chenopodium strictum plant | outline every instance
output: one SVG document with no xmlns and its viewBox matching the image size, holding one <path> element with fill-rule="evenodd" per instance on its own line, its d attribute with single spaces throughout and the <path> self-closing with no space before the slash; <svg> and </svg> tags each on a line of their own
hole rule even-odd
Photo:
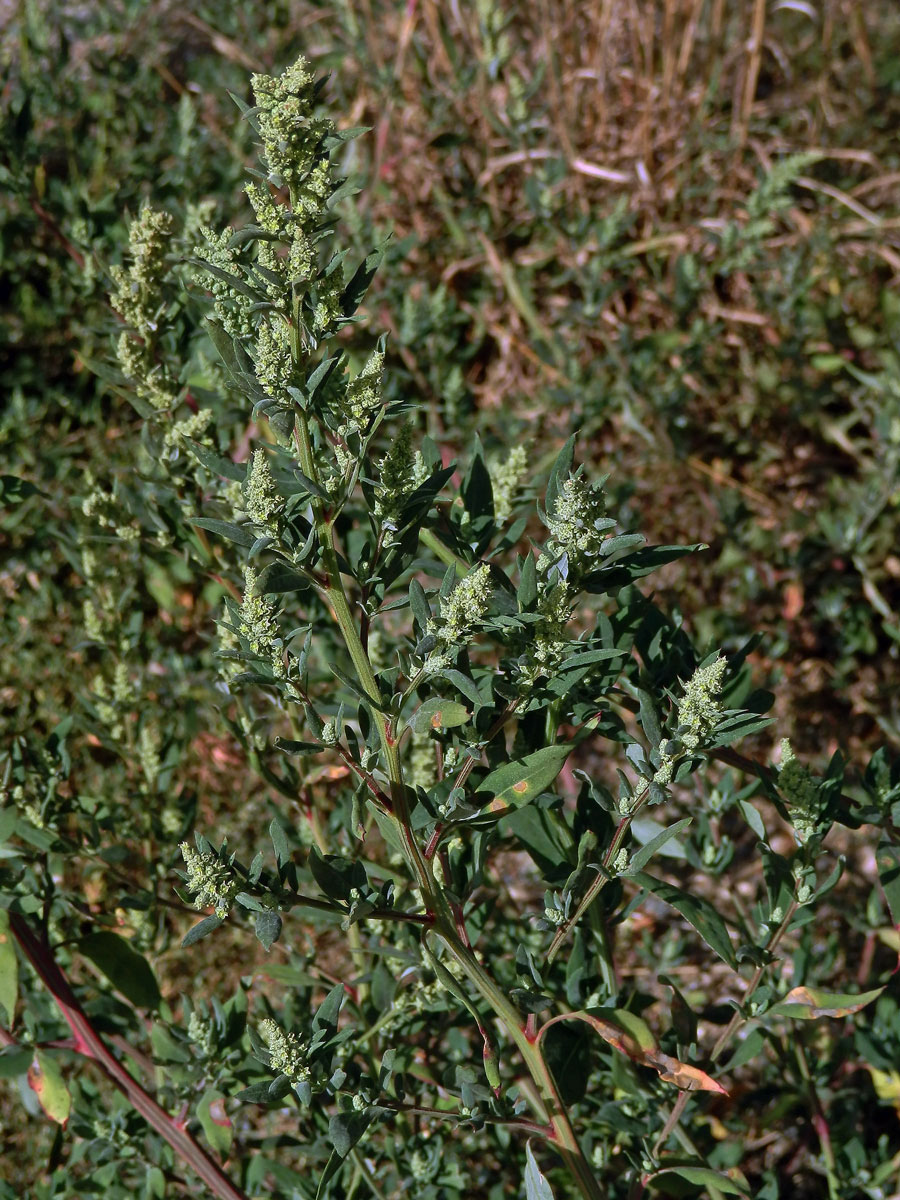
<svg viewBox="0 0 900 1200">
<path fill-rule="evenodd" d="M 215 998 L 188 1003 L 185 1042 L 216 1096 L 295 1112 L 295 1165 L 319 1170 L 318 1192 L 391 1189 L 411 1179 L 422 1196 L 507 1195 L 523 1175 L 528 1195 L 628 1196 L 659 1175 L 702 1170 L 713 1194 L 716 1176 L 681 1124 L 690 1092 L 722 1092 L 717 1061 L 748 1015 L 742 1009 L 706 1055 L 682 999 L 674 1034 L 653 1032 L 619 975 L 613 932 L 650 892 L 673 907 L 735 973 L 740 966 L 727 922 L 712 906 L 644 870 L 691 822 L 662 817 L 714 752 L 764 724 L 765 699 L 751 693 L 745 651 L 698 655 L 683 631 L 635 588 L 634 581 L 696 547 L 645 547 L 641 535 L 618 532 L 602 487 L 574 465 L 574 438 L 561 449 L 535 514 L 524 448 L 486 458 L 477 438 L 465 470 L 417 431 L 414 405 L 383 400 L 384 340 L 358 356 L 345 337 L 382 257 L 383 246 L 349 274 L 333 239 L 338 200 L 352 189 L 336 173 L 335 158 L 350 137 L 318 114 L 320 88 L 302 59 L 279 77 L 253 76 L 255 105 L 243 111 L 262 143 L 262 162 L 245 189 L 255 219 L 235 230 L 202 229 L 189 267 L 212 307 L 205 325 L 222 362 L 229 405 L 242 401 L 261 436 L 243 463 L 216 450 L 213 409 L 183 409 L 187 374 L 163 348 L 168 309 L 158 293 L 171 262 L 171 221 L 146 209 L 134 224 L 130 266 L 117 270 L 114 301 L 127 325 L 116 346 L 121 370 L 177 484 L 172 494 L 201 540 L 184 546 L 223 586 L 216 703 L 274 800 L 270 850 L 244 856 L 198 832 L 180 845 L 181 900 L 209 913 L 186 934 L 184 946 L 249 919 L 266 952 L 278 942 L 289 961 L 266 971 L 288 985 L 281 1005 L 268 993 L 245 1028 L 251 1058 L 238 1054 L 250 980 L 225 1010 Z M 802 772 L 786 750 L 781 773 L 767 776 L 766 790 L 787 819 L 800 812 L 796 853 L 782 864 L 754 922 L 741 910 L 732 919 L 757 970 L 743 993 L 748 1002 L 797 911 L 817 896 L 816 864 L 840 788 L 839 765 L 821 782 Z M 247 1190 L 262 1185 L 270 1160 L 236 1150 L 211 1113 L 207 1091 L 204 1130 L 239 1166 Z M 301 947 L 323 923 L 347 938 L 339 974 Z M 758 837 L 761 818 L 727 776 L 714 787 L 716 812 L 739 803 Z M 728 866 L 721 836 L 695 850 L 710 871 Z M 606 787 L 604 758 L 618 766 L 618 795 Z M 176 1100 L 189 1106 L 191 1083 L 183 1070 Z M 641 829 L 634 819 L 652 807 L 661 816 Z M 326 981 L 333 985 L 315 1010 L 312 1000 Z"/>
</svg>

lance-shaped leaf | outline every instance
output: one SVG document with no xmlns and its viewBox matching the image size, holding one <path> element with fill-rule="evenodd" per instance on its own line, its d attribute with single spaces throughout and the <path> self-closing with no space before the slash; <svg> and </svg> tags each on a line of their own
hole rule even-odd
<svg viewBox="0 0 900 1200">
<path fill-rule="evenodd" d="M 674 908 L 688 921 L 712 949 L 730 966 L 736 970 L 738 966 L 736 955 L 724 919 L 709 902 L 643 872 L 638 872 L 633 876 L 639 884 Z"/>
<path fill-rule="evenodd" d="M 692 818 L 686 817 L 660 832 L 633 854 L 627 870 L 623 874 L 630 875 L 641 871 L 654 855 L 662 850 L 671 840 L 675 838 L 690 825 Z"/>
<path fill-rule="evenodd" d="M 609 1044 L 637 1063 L 655 1069 L 663 1080 L 674 1084 L 684 1090 L 704 1090 L 727 1095 L 725 1089 L 705 1072 L 661 1052 L 651 1030 L 641 1018 L 625 1009 L 604 1009 L 590 1012 L 582 1010 L 552 1017 L 540 1029 L 537 1039 L 539 1044 L 549 1028 L 560 1022 L 576 1019 L 586 1022 Z"/>
<path fill-rule="evenodd" d="M 496 811 L 525 805 L 550 786 L 557 777 L 573 748 L 572 744 L 564 743 L 543 748 L 513 762 L 505 764 L 490 773 L 477 788 L 477 797 L 486 802 L 492 796 L 491 808 Z"/>
<path fill-rule="evenodd" d="M 191 438 L 186 438 L 186 443 L 192 454 L 197 458 L 200 463 L 213 473 L 238 482 L 243 482 L 246 475 L 246 464 L 233 461 L 218 454 L 210 448 Z"/>
<path fill-rule="evenodd" d="M 684 1165 L 670 1167 L 643 1178 L 641 1183 L 656 1190 L 664 1190 L 668 1195 L 675 1179 L 685 1180 L 689 1183 L 709 1189 L 716 1189 L 723 1194 L 747 1197 L 751 1195 L 749 1187 L 741 1174 L 740 1178 L 723 1174 L 710 1168 Z"/>
<path fill-rule="evenodd" d="M 60 1124 L 65 1125 L 71 1109 L 71 1097 L 56 1059 L 48 1053 L 38 1050 L 27 1073 L 28 1084 L 35 1093 L 42 1109 L 49 1118 Z"/>
<path fill-rule="evenodd" d="M 0 908 L 0 1005 L 5 1011 L 7 1024 L 12 1026 L 18 988 L 18 962 L 9 925 L 9 916 L 7 910 Z"/>
<path fill-rule="evenodd" d="M 95 965 L 118 991 L 137 1007 L 156 1009 L 162 999 L 157 981 L 149 964 L 125 939 L 110 931 L 100 931 L 86 936 L 77 942 L 79 951 Z"/>
<path fill-rule="evenodd" d="M 526 1165 L 524 1177 L 526 1200 L 554 1200 L 553 1193 L 549 1183 L 540 1170 L 536 1161 L 529 1141 L 526 1145 Z"/>
<path fill-rule="evenodd" d="M 896 926 L 900 926 L 900 848 L 888 842 L 884 842 L 877 848 L 876 859 L 880 883 L 884 892 L 891 915 L 892 920 Z"/>
<path fill-rule="evenodd" d="M 256 539 L 252 531 L 244 527 L 228 522 L 211 518 L 193 518 L 189 523 L 214 533 L 248 549 L 252 547 Z"/>
<path fill-rule="evenodd" d="M 882 994 L 883 987 L 857 994 L 846 994 L 829 992 L 804 986 L 800 986 L 793 989 L 781 1000 L 770 1008 L 766 1016 L 780 1015 L 797 1019 L 816 1019 L 822 1017 L 844 1017 L 858 1012 Z"/>
<path fill-rule="evenodd" d="M 224 923 L 224 919 L 212 914 L 204 918 L 190 929 L 181 942 L 182 948 L 186 948 L 200 940 Z"/>
</svg>

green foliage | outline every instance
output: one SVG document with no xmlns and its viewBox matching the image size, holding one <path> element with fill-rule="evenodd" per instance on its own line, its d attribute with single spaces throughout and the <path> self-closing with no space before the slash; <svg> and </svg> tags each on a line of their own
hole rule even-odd
<svg viewBox="0 0 900 1200">
<path fill-rule="evenodd" d="M 19 692 L 11 708 L 0 812 L 0 1076 L 27 1116 L 57 1125 L 29 1182 L 34 1195 L 180 1196 L 201 1185 L 217 1196 L 504 1196 L 771 1195 L 801 1179 L 810 1193 L 872 1198 L 894 1183 L 892 1081 L 900 1032 L 888 982 L 898 914 L 897 764 L 881 751 L 858 779 L 837 753 L 823 772 L 801 764 L 785 744 L 777 769 L 738 754 L 732 744 L 767 727 L 772 695 L 754 690 L 747 659 L 757 643 L 733 637 L 698 641 L 637 582 L 703 546 L 649 545 L 625 523 L 613 487 L 576 465 L 576 439 L 541 464 L 527 447 L 469 437 L 463 368 L 479 351 L 463 308 L 443 286 L 408 300 L 408 333 L 374 342 L 361 318 L 368 288 L 402 279 L 397 245 L 345 246 L 336 233 L 358 130 L 340 131 L 321 109 L 322 87 L 302 59 L 282 75 L 233 80 L 243 118 L 220 176 L 192 141 L 190 105 L 178 106 L 179 160 L 144 206 L 160 143 L 115 129 L 130 175 L 128 236 L 118 208 L 91 253 L 122 247 L 107 273 L 112 315 L 94 277 L 78 344 L 102 382 L 70 424 L 55 411 L 58 377 L 13 410 L 54 434 L 45 466 L 14 419 L 4 429 L 22 462 L 3 480 L 3 533 L 14 548 L 9 623 Z M 680 321 L 714 274 L 764 273 L 768 244 L 810 159 L 791 158 L 763 176 L 740 218 L 717 230 L 710 255 L 680 266 Z M 636 259 L 627 204 L 594 225 L 603 260 L 564 280 L 553 262 L 524 287 L 500 264 L 510 300 L 541 338 L 542 318 L 528 296 L 542 289 L 572 301 L 565 338 L 585 335 L 592 308 L 575 290 L 603 287 Z M 657 342 L 602 363 L 590 380 L 628 410 L 667 363 Z M 501 6 L 478 5 L 476 81 L 514 72 L 515 30 Z M 832 909 L 847 853 L 877 846 L 880 884 Z M 749 1127 L 794 1126 L 804 1167 L 762 1160 Z M 47 361 L 24 299 L 36 266 L 26 253 L 14 261 L 23 334 Z M 541 238 L 557 219 L 551 162 L 543 187 L 527 189 Z M 498 121 L 527 149 L 526 82 Z M 233 192 L 245 140 L 261 142 L 262 161 L 240 199 Z M 570 380 L 585 379 L 565 340 L 536 343 Z M 235 225 L 220 232 L 212 209 L 187 206 L 209 183 Z M 709 323 L 689 329 L 688 358 L 717 352 Z M 52 52 L 36 6 L 23 8 L 28 44 Z M 50 676 L 37 652 L 82 625 Z M 34 63 L 11 108 L 43 99 Z M 57 260 L 59 308 L 84 295 Z M 27 124 L 10 172 L 31 168 Z M 410 397 L 432 390 L 445 401 L 423 412 Z M 426 349 L 409 382 L 409 350 Z"/>
</svg>

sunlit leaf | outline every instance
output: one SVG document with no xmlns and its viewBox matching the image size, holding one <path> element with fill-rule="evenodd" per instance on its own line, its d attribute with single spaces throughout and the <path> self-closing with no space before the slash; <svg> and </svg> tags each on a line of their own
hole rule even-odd
<svg viewBox="0 0 900 1200">
<path fill-rule="evenodd" d="M 207 1088 L 197 1105 L 197 1118 L 211 1147 L 223 1157 L 227 1155 L 231 1146 L 234 1132 L 232 1123 L 225 1109 L 225 1096 L 215 1088 Z"/>
<path fill-rule="evenodd" d="M 420 734 L 433 730 L 462 726 L 469 720 L 470 712 L 459 702 L 433 697 L 422 704 L 410 717 L 408 724 L 413 731 Z"/>
<path fill-rule="evenodd" d="M 556 778 L 573 748 L 571 744 L 558 744 L 540 749 L 519 760 L 505 764 L 489 774 L 478 787 L 478 796 L 485 800 L 492 796 L 491 809 L 498 810 L 525 805 L 546 789 Z"/>
<path fill-rule="evenodd" d="M 51 1054 L 38 1049 L 27 1074 L 28 1084 L 35 1093 L 42 1109 L 49 1118 L 60 1124 L 65 1124 L 69 1116 L 71 1108 L 71 1097 L 57 1061 Z"/>
<path fill-rule="evenodd" d="M 18 962 L 9 922 L 8 910 L 0 909 L 0 1005 L 5 1011 L 7 1024 L 12 1026 L 18 988 Z"/>
<path fill-rule="evenodd" d="M 715 1188 L 726 1195 L 750 1196 L 749 1187 L 743 1179 L 737 1179 L 706 1167 L 684 1166 L 673 1166 L 644 1178 L 643 1183 L 657 1191 L 671 1186 L 674 1177 L 702 1187 Z"/>
<path fill-rule="evenodd" d="M 530 1141 L 526 1145 L 526 1165 L 524 1177 L 526 1200 L 555 1200 L 549 1183 L 538 1166 L 533 1153 Z"/>
<path fill-rule="evenodd" d="M 816 1019 L 822 1017 L 844 1017 L 860 1011 L 884 992 L 884 987 L 857 994 L 832 993 L 819 989 L 802 986 L 793 989 L 769 1010 L 767 1016 L 779 1015 L 800 1019 Z"/>
</svg>

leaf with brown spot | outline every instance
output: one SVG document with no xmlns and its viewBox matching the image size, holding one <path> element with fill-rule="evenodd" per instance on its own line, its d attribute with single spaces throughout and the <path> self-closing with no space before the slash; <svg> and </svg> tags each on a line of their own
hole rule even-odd
<svg viewBox="0 0 900 1200">
<path fill-rule="evenodd" d="M 655 1069 L 663 1080 L 674 1084 L 684 1090 L 702 1090 L 725 1094 L 726 1090 L 705 1072 L 660 1052 L 651 1030 L 641 1018 L 626 1010 L 604 1010 L 602 1016 L 592 1012 L 577 1011 L 553 1017 L 544 1024 L 538 1034 L 538 1043 L 550 1027 L 559 1022 L 577 1019 L 589 1024 L 606 1042 L 638 1064 Z"/>
<path fill-rule="evenodd" d="M 28 1084 L 35 1093 L 43 1110 L 48 1117 L 61 1125 L 65 1125 L 70 1113 L 71 1105 L 71 1097 L 58 1064 L 54 1057 L 38 1049 L 27 1074 Z"/>
<path fill-rule="evenodd" d="M 478 786 L 476 798 L 485 802 L 492 796 L 490 806 L 493 811 L 502 811 L 511 807 L 518 808 L 522 807 L 548 788 L 559 774 L 573 748 L 571 744 L 564 743 L 543 748 L 518 760 L 503 765 L 491 772 Z"/>
<path fill-rule="evenodd" d="M 802 986 L 793 989 L 769 1010 L 767 1016 L 777 1015 L 800 1019 L 815 1019 L 823 1017 L 841 1018 L 858 1012 L 882 994 L 883 987 L 859 994 L 832 993 L 817 989 Z"/>
<path fill-rule="evenodd" d="M 462 726 L 470 719 L 470 713 L 460 702 L 435 697 L 426 701 L 413 713 L 408 722 L 409 727 L 416 733 L 421 734 L 433 730 Z"/>
</svg>

